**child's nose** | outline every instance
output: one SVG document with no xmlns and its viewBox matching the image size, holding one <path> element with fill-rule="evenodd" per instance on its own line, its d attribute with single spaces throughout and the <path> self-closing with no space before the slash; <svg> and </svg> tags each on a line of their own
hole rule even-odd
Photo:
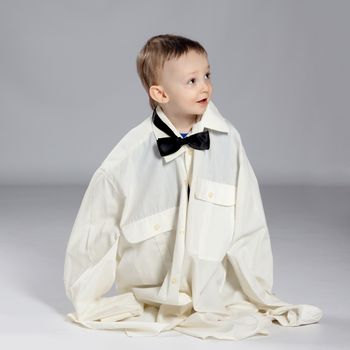
<svg viewBox="0 0 350 350">
<path fill-rule="evenodd" d="M 209 83 L 207 81 L 203 81 L 201 87 L 201 91 L 204 92 L 208 92 L 209 90 Z"/>
</svg>

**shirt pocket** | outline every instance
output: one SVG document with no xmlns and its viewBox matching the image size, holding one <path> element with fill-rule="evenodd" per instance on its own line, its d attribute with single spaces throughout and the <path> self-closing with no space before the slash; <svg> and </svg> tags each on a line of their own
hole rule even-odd
<svg viewBox="0 0 350 350">
<path fill-rule="evenodd" d="M 198 178 L 195 190 L 195 197 L 201 200 L 220 205 L 225 206 L 233 206 L 235 203 L 236 186 L 229 184 L 216 182 L 202 178 Z"/>
<path fill-rule="evenodd" d="M 172 259 L 172 252 L 174 244 L 176 226 L 178 211 L 178 207 L 174 207 L 153 214 L 125 225 L 121 226 L 121 231 L 127 242 L 127 246 L 121 259 L 120 263 L 125 266 L 125 274 L 128 270 L 128 264 L 132 264 L 137 273 L 136 280 L 133 281 L 134 284 L 157 284 L 162 282 Z"/>
<path fill-rule="evenodd" d="M 199 240 L 198 252 L 199 257 L 207 260 L 220 261 L 224 258 L 226 252 L 229 247 L 233 237 L 235 220 L 236 186 L 231 184 L 218 182 L 203 178 L 198 178 L 194 191 L 194 195 L 197 200 L 195 204 L 196 211 L 194 228 L 198 230 Z"/>
</svg>

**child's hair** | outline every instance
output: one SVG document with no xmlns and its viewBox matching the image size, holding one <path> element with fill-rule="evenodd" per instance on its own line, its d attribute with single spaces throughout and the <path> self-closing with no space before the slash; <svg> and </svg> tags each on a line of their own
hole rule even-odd
<svg viewBox="0 0 350 350">
<path fill-rule="evenodd" d="M 207 56 L 207 53 L 203 46 L 198 42 L 182 36 L 171 34 L 164 34 L 151 37 L 145 44 L 137 56 L 136 60 L 137 72 L 146 91 L 149 97 L 149 104 L 152 110 L 156 107 L 158 103 L 152 99 L 149 93 L 149 88 L 153 85 L 157 85 L 160 73 L 163 68 L 166 61 L 175 58 L 177 58 L 186 53 L 190 50 L 194 50 L 198 53 Z"/>
</svg>

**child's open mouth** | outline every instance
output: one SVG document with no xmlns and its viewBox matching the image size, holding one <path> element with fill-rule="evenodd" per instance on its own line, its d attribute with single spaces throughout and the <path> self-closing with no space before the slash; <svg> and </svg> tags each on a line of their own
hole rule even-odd
<svg viewBox="0 0 350 350">
<path fill-rule="evenodd" d="M 197 101 L 197 103 L 204 104 L 208 103 L 207 102 L 207 98 Z"/>
</svg>

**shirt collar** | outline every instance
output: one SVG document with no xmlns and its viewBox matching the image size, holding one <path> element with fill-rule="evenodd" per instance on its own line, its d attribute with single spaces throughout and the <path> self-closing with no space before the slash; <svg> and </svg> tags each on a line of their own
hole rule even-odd
<svg viewBox="0 0 350 350">
<path fill-rule="evenodd" d="M 201 118 L 198 122 L 194 123 L 191 130 L 186 137 L 199 132 L 202 132 L 205 128 L 221 132 L 228 133 L 229 130 L 226 122 L 224 117 L 220 113 L 213 102 L 210 99 L 207 107 Z M 179 131 L 175 127 L 170 120 L 163 111 L 159 105 L 155 108 L 158 115 L 162 120 L 178 137 L 182 137 Z M 179 150 L 171 154 L 164 156 L 165 161 L 168 162 L 174 159 L 180 155 L 185 151 L 185 147 L 181 147 Z M 166 133 L 156 127 L 152 121 L 152 126 L 154 134 L 157 139 L 161 137 L 169 137 Z"/>
</svg>

